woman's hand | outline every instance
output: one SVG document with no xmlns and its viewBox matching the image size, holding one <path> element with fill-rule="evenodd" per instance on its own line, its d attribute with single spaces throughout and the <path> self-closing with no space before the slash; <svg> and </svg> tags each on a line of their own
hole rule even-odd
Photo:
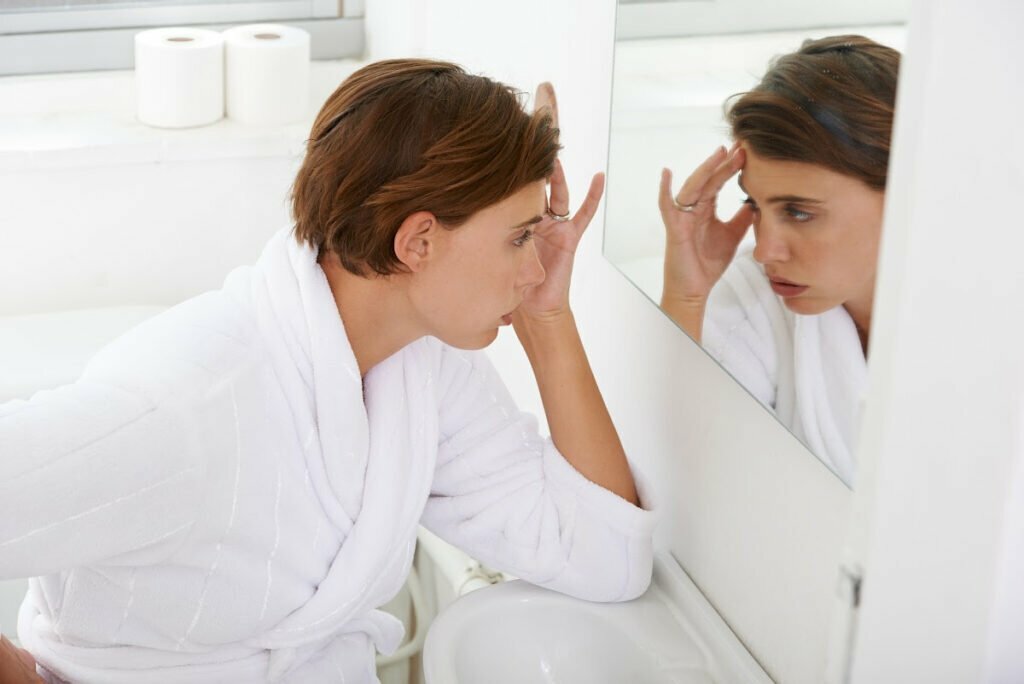
<svg viewBox="0 0 1024 684">
<path fill-rule="evenodd" d="M 18 648 L 4 636 L 0 634 L 0 684 L 42 684 L 44 680 L 36 674 L 35 660 L 28 652 Z"/>
<path fill-rule="evenodd" d="M 540 223 L 535 226 L 533 244 L 546 274 L 545 280 L 539 285 L 528 290 L 521 305 L 517 310 L 517 314 L 537 319 L 551 318 L 569 313 L 569 289 L 575 253 L 579 242 L 597 210 L 604 189 L 604 174 L 598 173 L 593 177 L 588 194 L 577 212 L 572 217 L 565 220 L 557 220 L 551 215 L 568 216 L 570 209 L 568 188 L 564 172 L 560 162 L 556 160 L 554 172 L 550 180 L 549 212 Z M 558 122 L 557 104 L 553 88 L 548 82 L 538 86 L 535 102 L 535 110 L 549 108 L 555 126 Z"/>
<path fill-rule="evenodd" d="M 746 152 L 737 145 L 729 153 L 721 146 L 691 174 L 673 200 L 671 193 L 671 173 L 667 168 L 662 171 L 659 199 L 659 207 L 666 232 L 664 271 L 663 302 L 703 307 L 712 289 L 732 260 L 742 239 L 753 219 L 753 209 L 745 203 L 728 222 L 723 222 L 716 217 L 717 197 L 725 183 L 743 167 Z M 679 207 L 692 207 L 689 212 Z"/>
</svg>

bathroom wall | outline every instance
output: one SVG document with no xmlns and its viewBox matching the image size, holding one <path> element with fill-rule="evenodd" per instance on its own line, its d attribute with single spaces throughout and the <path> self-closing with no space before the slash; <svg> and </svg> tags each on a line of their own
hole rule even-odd
<svg viewBox="0 0 1024 684">
<path fill-rule="evenodd" d="M 659 547 L 670 550 L 772 677 L 781 682 L 821 682 L 839 557 L 847 527 L 851 493 L 647 301 L 601 254 L 602 217 L 598 215 L 581 247 L 574 279 L 574 309 L 598 379 L 629 454 L 648 476 L 664 515 L 658 538 Z M 405 4 L 415 17 L 415 0 L 369 0 L 367 7 L 368 45 L 372 58 L 415 53 L 451 59 L 530 91 L 538 81 L 553 80 L 558 92 L 565 149 L 562 156 L 577 203 L 592 173 L 605 169 L 607 150 L 615 2 L 525 0 L 497 10 L 489 4 L 436 0 L 411 34 L 401 27 L 389 31 L 402 16 Z M 541 408 L 526 362 L 511 335 L 503 335 L 491 353 L 523 406 L 535 412 Z"/>
</svg>

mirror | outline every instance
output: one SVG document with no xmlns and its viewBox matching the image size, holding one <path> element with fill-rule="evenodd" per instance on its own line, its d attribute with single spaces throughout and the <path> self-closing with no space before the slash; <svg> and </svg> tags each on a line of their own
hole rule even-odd
<svg viewBox="0 0 1024 684">
<path fill-rule="evenodd" d="M 855 441 L 867 371 L 866 364 L 898 58 L 904 42 L 907 3 L 730 0 L 647 2 L 620 0 L 617 12 L 604 255 L 691 338 L 680 335 L 680 344 L 698 343 L 849 487 L 855 478 Z M 774 74 L 766 96 L 739 96 L 758 87 L 770 67 Z M 805 40 L 817 40 L 784 67 L 773 59 L 799 51 Z M 827 41 L 827 37 L 849 35 L 869 40 Z"/>
</svg>

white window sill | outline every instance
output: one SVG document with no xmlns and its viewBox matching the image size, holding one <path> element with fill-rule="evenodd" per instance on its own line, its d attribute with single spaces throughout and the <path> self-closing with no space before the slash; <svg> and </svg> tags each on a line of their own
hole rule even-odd
<svg viewBox="0 0 1024 684">
<path fill-rule="evenodd" d="M 344 79 L 364 64 L 353 59 L 311 62 L 310 108 L 304 122 L 281 126 L 255 126 L 224 119 L 210 125 L 187 129 L 158 129 L 141 124 L 135 117 L 134 71 L 111 71 L 0 78 L 0 172 L 177 161 L 182 160 L 298 156 L 302 154 L 313 121 L 322 104 Z"/>
</svg>

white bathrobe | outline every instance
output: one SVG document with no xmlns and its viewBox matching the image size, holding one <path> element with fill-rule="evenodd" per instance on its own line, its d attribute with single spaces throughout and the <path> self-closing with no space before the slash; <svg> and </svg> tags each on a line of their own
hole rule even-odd
<svg viewBox="0 0 1024 684">
<path fill-rule="evenodd" d="M 148 682 L 375 682 L 374 651 L 392 652 L 404 635 L 400 621 L 377 609 L 401 590 L 411 563 L 419 523 L 486 563 L 535 583 L 591 601 L 633 599 L 647 588 L 651 576 L 653 514 L 582 478 L 537 431 L 534 418 L 520 413 L 483 353 L 456 350 L 431 337 L 420 339 L 369 371 L 363 383 L 324 274 L 311 249 L 299 245 L 286 229 L 274 237 L 255 266 L 234 270 L 221 290 L 198 296 L 141 325 L 100 352 L 77 383 L 0 406 L 0 578 L 34 576 L 17 625 L 22 642 L 52 674 L 69 681 L 144 684 Z"/>
<path fill-rule="evenodd" d="M 712 291 L 705 318 L 702 341 L 705 349 L 715 358 L 759 401 L 773 410 L 781 422 L 845 483 L 851 487 L 855 476 L 854 448 L 862 397 L 866 388 L 866 363 L 857 330 L 845 308 L 839 306 L 818 315 L 795 315 L 773 291 L 762 267 L 753 258 L 749 249 L 740 253 Z"/>
</svg>

